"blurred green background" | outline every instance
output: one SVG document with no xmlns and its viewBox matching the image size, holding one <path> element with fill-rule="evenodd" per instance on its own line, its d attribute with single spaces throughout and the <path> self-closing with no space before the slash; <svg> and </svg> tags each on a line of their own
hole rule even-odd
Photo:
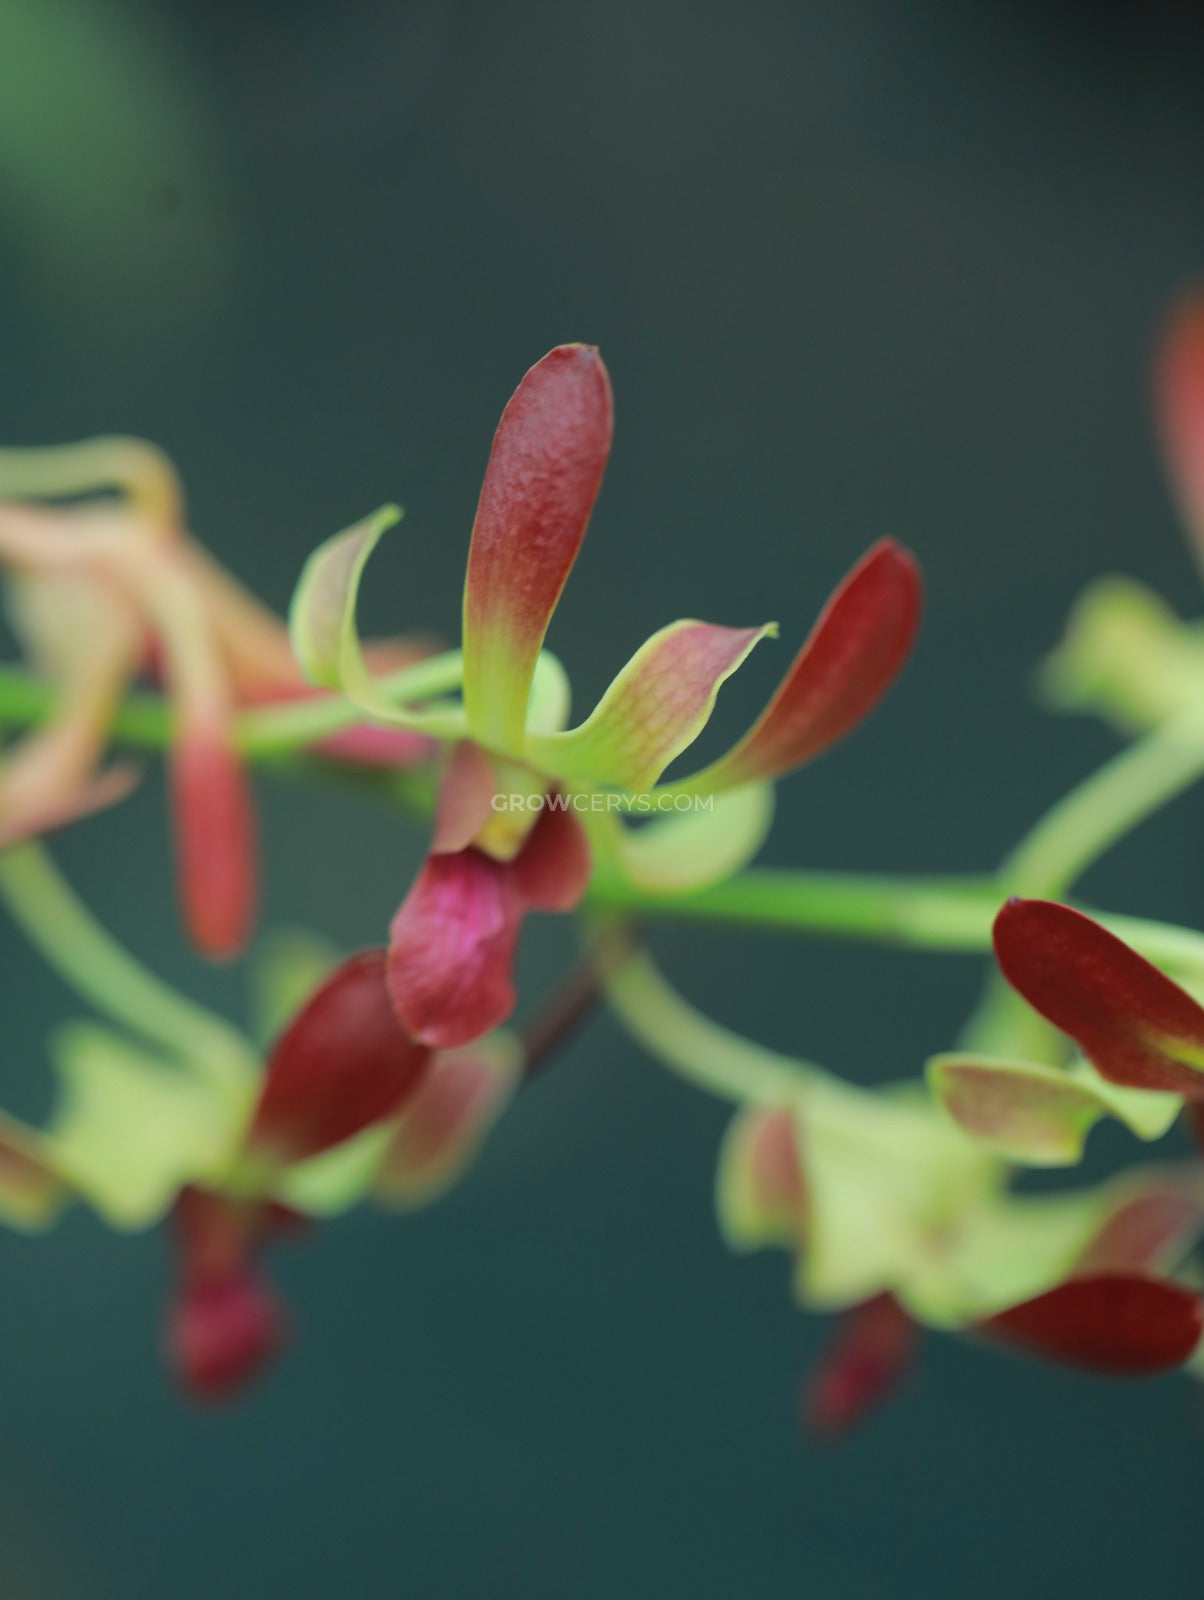
<svg viewBox="0 0 1204 1600">
<path fill-rule="evenodd" d="M 889 531 L 917 549 L 930 577 L 929 621 L 914 666 L 868 730 L 785 787 L 767 860 L 811 866 L 955 870 L 988 866 L 1042 807 L 1113 748 L 1103 730 L 1038 715 L 1025 685 L 1079 585 L 1101 567 L 1136 572 L 1189 612 L 1201 602 L 1161 477 L 1147 412 L 1147 354 L 1167 297 L 1204 267 L 1204 23 L 1191 5 L 775 0 L 260 1 L 0 0 L 0 436 L 32 444 L 114 429 L 150 434 L 181 464 L 198 534 L 280 608 L 310 547 L 386 498 L 408 507 L 369 596 L 370 624 L 454 631 L 468 530 L 495 417 L 526 365 L 566 338 L 600 343 L 617 388 L 616 451 L 587 547 L 553 628 L 583 706 L 652 627 L 681 614 L 741 624 L 779 616 L 786 643 L 760 655 L 726 694 L 707 748 L 718 748 L 763 697 L 830 586 L 870 541 Z M 711 1219 L 711 1177 L 725 1110 L 670 1080 L 601 1017 L 513 1110 L 468 1183 L 430 1213 L 398 1222 L 360 1213 L 280 1259 L 300 1327 L 292 1357 L 237 1410 L 198 1416 L 173 1395 L 156 1359 L 166 1256 L 160 1239 L 114 1237 L 81 1212 L 46 1240 L 0 1237 L 0 1593 L 4 1600 L 171 1600 L 287 1594 L 296 1598 L 816 1595 L 832 1600 L 1071 1594 L 1177 1600 L 1197 1588 L 1203 1402 L 1186 1381 L 1117 1387 L 933 1339 L 904 1395 L 854 1440 L 825 1450 L 798 1435 L 794 1385 L 828 1333 L 791 1309 L 783 1258 L 729 1259 Z M 982 974 L 976 963 L 694 931 L 657 938 L 672 975 L 723 1020 L 866 1082 L 907 1075 L 952 1039 Z M 377 941 L 419 858 L 421 840 L 341 796 L 271 787 L 264 794 L 269 920 L 316 924 L 349 945 Z M 235 1011 L 240 977 L 200 968 L 176 928 L 157 774 L 134 802 L 64 837 L 57 855 L 120 932 L 173 979 Z M 1092 875 L 1091 897 L 1116 908 L 1199 922 L 1204 868 L 1200 800 L 1188 797 Z M 39 1117 L 49 1102 L 43 1037 L 75 1004 L 2 924 L 6 1106 Z M 537 995 L 567 960 L 563 927 L 545 922 L 524 946 L 523 990 Z"/>
</svg>

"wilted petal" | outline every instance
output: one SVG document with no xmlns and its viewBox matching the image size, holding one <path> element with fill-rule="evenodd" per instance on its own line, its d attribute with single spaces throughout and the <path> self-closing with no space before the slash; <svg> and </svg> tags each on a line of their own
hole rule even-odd
<svg viewBox="0 0 1204 1600">
<path fill-rule="evenodd" d="M 391 1004 L 386 981 L 386 952 L 372 949 L 345 960 L 330 974 L 294 1017 L 271 1052 L 263 1088 L 247 1137 L 248 1147 L 281 1162 L 299 1161 L 341 1143 L 365 1128 L 394 1114 L 417 1089 L 430 1053 L 404 1031 Z"/>
<path fill-rule="evenodd" d="M 742 629 L 722 627 L 690 620 L 673 623 L 649 638 L 613 681 L 588 719 L 575 729 L 528 740 L 529 756 L 544 770 L 563 779 L 643 791 L 652 787 L 672 760 L 694 742 L 710 718 L 720 686 L 737 669 L 760 639 L 777 631 L 774 625 Z"/>
<path fill-rule="evenodd" d="M 1137 1376 L 1157 1373 L 1183 1364 L 1198 1345 L 1204 1325 L 1200 1298 L 1177 1284 L 1128 1273 L 1107 1273 L 1072 1280 L 999 1313 L 981 1324 L 981 1331 L 998 1340 L 1048 1359 L 1114 1376 Z"/>
<path fill-rule="evenodd" d="M 1136 1088 L 1162 1090 L 1192 1098 L 1204 1097 L 1204 1011 L 1186 992 L 1118 938 L 1091 919 L 1057 902 L 1011 899 L 996 917 L 994 936 L 996 958 L 1005 977 L 1040 1014 L 1075 1041 L 1106 1080 Z"/>
<path fill-rule="evenodd" d="M 1155 396 L 1162 446 L 1180 507 L 1198 555 L 1204 560 L 1204 296 L 1197 292 L 1183 299 L 1168 320 L 1159 349 L 1155 371 Z"/>
<path fill-rule="evenodd" d="M 846 1432 L 883 1404 L 898 1386 L 913 1358 L 917 1337 L 916 1325 L 891 1294 L 881 1294 L 852 1309 L 841 1318 L 835 1340 L 807 1382 L 803 1397 L 803 1414 L 806 1425 L 817 1433 L 830 1436 Z"/>
<path fill-rule="evenodd" d="M 391 925 L 388 971 L 389 991 L 400 1022 L 411 1036 L 440 1049 L 466 1044 L 503 1022 L 516 1003 L 510 967 L 525 905 L 508 866 L 471 847 L 455 854 L 432 855 L 426 862 Z"/>
<path fill-rule="evenodd" d="M 581 544 L 609 454 L 612 432 L 612 403 L 608 376 L 597 351 L 582 344 L 556 347 L 527 372 L 504 411 L 495 436 L 475 519 L 464 593 L 464 694 L 472 731 L 486 744 L 514 754 L 521 754 L 531 680 L 547 626 Z"/>
<path fill-rule="evenodd" d="M 408 1105 L 387 1151 L 377 1179 L 377 1196 L 388 1205 L 411 1207 L 425 1203 L 443 1193 L 462 1175 L 521 1080 L 521 1063 L 514 1043 L 497 1035 L 460 1050 L 438 1054 Z"/>
<path fill-rule="evenodd" d="M 780 774 L 806 762 L 845 735 L 871 711 L 898 674 L 910 650 L 920 620 L 922 588 L 919 568 L 910 553 L 888 539 L 874 546 L 833 594 L 793 665 L 759 720 L 726 756 L 677 787 L 692 790 L 717 790 Z"/>
<path fill-rule="evenodd" d="M 514 883 L 526 906 L 531 909 L 548 912 L 562 912 L 574 909 L 585 893 L 591 877 L 592 862 L 588 839 L 572 810 L 554 803 L 560 797 L 552 796 L 538 818 L 511 869 Z"/>
</svg>

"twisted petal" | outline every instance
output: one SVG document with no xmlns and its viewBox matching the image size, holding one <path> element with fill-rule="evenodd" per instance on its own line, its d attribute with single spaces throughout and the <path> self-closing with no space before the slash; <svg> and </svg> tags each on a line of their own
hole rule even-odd
<svg viewBox="0 0 1204 1600">
<path fill-rule="evenodd" d="M 430 1053 L 403 1030 L 391 1005 L 386 982 L 386 952 L 372 949 L 343 961 L 318 987 L 285 1030 L 270 1054 L 265 1082 L 247 1134 L 248 1147 L 283 1164 L 314 1156 L 396 1113 L 418 1086 Z"/>
<path fill-rule="evenodd" d="M 809 761 L 845 735 L 871 711 L 896 677 L 910 650 L 919 624 L 922 599 L 921 575 L 913 556 L 891 540 L 875 544 L 833 594 L 793 665 L 755 726 L 722 759 L 676 787 L 699 791 L 727 789 L 756 779 L 771 778 Z"/>
<path fill-rule="evenodd" d="M 673 623 L 649 638 L 613 681 L 588 719 L 575 729 L 528 740 L 528 755 L 542 770 L 566 780 L 625 788 L 639 792 L 650 788 L 674 758 L 693 743 L 710 718 L 720 686 L 739 667 L 760 639 L 776 633 L 776 624 L 738 630 L 689 620 Z"/>
<path fill-rule="evenodd" d="M 1184 1169 L 1158 1169 L 1121 1181 L 1114 1188 L 1095 1229 L 1078 1254 L 1073 1269 L 1075 1277 L 1106 1273 L 1155 1273 L 1174 1269 L 1196 1243 L 1204 1227 L 1204 1185 L 1199 1168 L 1195 1164 Z"/>
<path fill-rule="evenodd" d="M 732 1250 L 745 1251 L 773 1245 L 793 1248 L 803 1241 L 806 1218 L 806 1191 L 799 1155 L 794 1113 L 790 1108 L 746 1107 L 739 1110 L 729 1126 L 721 1148 L 716 1183 L 716 1206 L 723 1238 Z"/>
<path fill-rule="evenodd" d="M 1204 1319 L 1199 1297 L 1176 1284 L 1128 1273 L 1106 1273 L 1072 1280 L 999 1313 L 981 1325 L 982 1331 L 994 1339 L 1047 1359 L 1114 1376 L 1141 1376 L 1168 1370 L 1184 1363 L 1200 1342 Z"/>
<path fill-rule="evenodd" d="M 388 697 L 371 671 L 356 627 L 356 607 L 360 583 L 368 560 L 383 534 L 401 518 L 400 508 L 388 505 L 323 543 L 308 558 L 293 596 L 289 616 L 289 632 L 295 656 L 310 684 L 340 691 L 374 718 L 399 728 L 456 738 L 464 730 L 463 714 L 436 710 L 410 711 Z"/>
<path fill-rule="evenodd" d="M 1181 1103 L 1177 1095 L 1118 1089 L 1091 1074 L 1076 1075 L 1048 1066 L 975 1056 L 947 1055 L 934 1058 L 928 1065 L 929 1083 L 952 1117 L 967 1132 L 1004 1158 L 1034 1166 L 1072 1165 L 1080 1159 L 1087 1134 L 1102 1116 L 1116 1115 L 1142 1138 L 1158 1138 L 1166 1132 L 1177 1117 Z"/>
<path fill-rule="evenodd" d="M 564 345 L 553 350 L 527 372 L 504 411 L 495 436 L 474 524 L 464 595 L 464 694 L 472 731 L 486 745 L 521 755 L 532 676 L 548 624 L 580 547 L 606 465 L 612 436 L 612 403 L 608 374 L 596 350 L 582 345 Z"/>
<path fill-rule="evenodd" d="M 1056 902 L 1012 899 L 996 917 L 994 937 L 996 957 L 1006 979 L 1045 1018 L 1075 1041 L 1106 1080 L 1135 1088 L 1167 1091 L 1193 1099 L 1204 1098 L 1204 1010 L 1182 989 L 1115 936 L 1088 917 Z"/>
</svg>

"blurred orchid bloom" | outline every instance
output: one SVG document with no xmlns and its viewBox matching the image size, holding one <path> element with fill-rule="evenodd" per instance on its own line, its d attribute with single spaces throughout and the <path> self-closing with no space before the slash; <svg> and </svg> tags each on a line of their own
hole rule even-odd
<svg viewBox="0 0 1204 1600">
<path fill-rule="evenodd" d="M 180 893 L 188 929 L 199 948 L 213 957 L 228 957 L 243 947 L 254 918 L 257 875 L 253 809 L 249 785 L 235 746 L 233 718 L 240 708 L 313 693 L 295 666 L 284 624 L 223 571 L 184 531 L 181 489 L 169 462 L 154 447 L 133 439 L 100 439 L 73 447 L 0 453 L 0 509 L 0 558 L 7 570 L 14 625 L 33 666 L 56 688 L 56 716 L 10 753 L 0 774 L 0 847 L 47 830 L 121 797 L 134 780 L 128 767 L 99 772 L 113 714 L 135 673 L 148 665 L 166 679 L 174 716 L 170 774 Z M 318 744 L 319 753 L 361 762 L 408 765 L 428 753 L 429 744 L 404 730 L 354 729 Z M 383 665 L 398 665 L 407 651 L 384 647 L 375 656 Z M 55 505 L 30 503 L 81 495 L 91 498 Z M 119 490 L 120 499 L 99 498 L 104 490 Z"/>
<path fill-rule="evenodd" d="M 57 1113 L 45 1133 L 0 1119 L 0 1212 L 18 1227 L 43 1228 L 74 1198 L 86 1199 L 112 1224 L 131 1229 L 168 1218 L 175 1247 L 175 1275 L 167 1311 L 164 1348 L 170 1369 L 187 1393 L 204 1403 L 230 1398 L 263 1373 L 284 1348 L 289 1321 L 268 1276 L 264 1255 L 275 1244 L 368 1198 L 392 1208 L 427 1204 L 460 1177 L 522 1077 L 518 1043 L 497 1034 L 464 1051 L 440 1054 L 408 1037 L 395 1015 L 386 987 L 386 951 L 378 948 L 340 960 L 311 986 L 312 963 L 289 987 L 309 990 L 266 1051 L 263 1075 L 237 1091 L 221 1090 L 89 1023 L 68 1031 L 58 1047 L 63 1089 Z"/>
<path fill-rule="evenodd" d="M 608 796 L 647 795 L 708 722 L 720 687 L 775 624 L 731 629 L 688 619 L 670 624 L 641 645 L 582 724 L 566 729 L 568 698 L 562 670 L 542 649 L 549 623 L 582 542 L 611 448 L 612 412 L 609 376 L 596 350 L 576 344 L 555 348 L 527 373 L 502 414 L 488 463 L 472 534 L 463 596 L 463 703 L 408 713 L 389 702 L 365 661 L 355 631 L 356 598 L 365 563 L 396 513 L 388 508 L 322 545 L 306 565 L 290 613 L 294 648 L 312 683 L 341 690 L 371 717 L 440 739 L 447 751 L 430 858 L 391 924 L 390 985 L 398 1014 L 412 1035 L 444 1049 L 467 1044 L 504 1020 L 515 1004 L 510 968 L 521 923 L 528 910 L 568 910 L 582 898 L 599 853 L 644 885 L 679 891 L 713 881 L 742 865 L 760 845 L 769 822 L 768 781 L 818 755 L 866 716 L 895 678 L 915 637 L 921 602 L 919 572 L 911 556 L 889 540 L 876 545 L 839 587 L 761 718 L 727 754 L 700 772 L 649 795 L 650 809 L 677 796 L 722 797 L 713 810 L 671 819 L 630 835 L 609 812 Z"/>
<path fill-rule="evenodd" d="M 1183 1259 L 1204 1228 L 1204 1183 L 1192 1168 L 1149 1169 L 1095 1190 L 1049 1197 L 1011 1197 L 998 1187 L 1002 1175 L 956 1149 L 919 1103 L 895 1105 L 860 1090 L 861 1116 L 838 1127 L 827 1110 L 809 1118 L 806 1107 L 748 1107 L 738 1113 L 725 1142 L 719 1173 L 719 1213 L 729 1244 L 742 1251 L 773 1244 L 798 1254 L 797 1294 L 805 1305 L 844 1310 L 836 1339 L 808 1381 L 803 1400 L 804 1419 L 820 1433 L 842 1433 L 884 1402 L 902 1380 L 915 1349 L 917 1323 L 1009 1345 L 1046 1359 L 1113 1376 L 1141 1376 L 1183 1365 L 1200 1345 L 1204 1313 L 1198 1293 L 1160 1275 Z"/>
</svg>

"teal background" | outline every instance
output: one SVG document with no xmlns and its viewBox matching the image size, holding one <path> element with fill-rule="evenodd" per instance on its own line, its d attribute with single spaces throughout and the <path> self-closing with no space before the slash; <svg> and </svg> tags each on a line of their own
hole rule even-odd
<svg viewBox="0 0 1204 1600">
<path fill-rule="evenodd" d="M 587 547 L 553 628 L 583 706 L 650 629 L 677 615 L 784 624 L 725 697 L 706 749 L 719 748 L 764 697 L 834 581 L 876 536 L 893 532 L 922 556 L 931 594 L 922 647 L 886 709 L 849 744 L 785 785 L 768 861 L 826 867 L 968 870 L 991 864 L 1039 811 L 1115 746 L 1098 727 L 1042 718 L 1025 687 L 1080 584 L 1101 568 L 1137 573 L 1190 613 L 1201 600 L 1161 476 L 1146 404 L 1148 352 L 1167 298 L 1204 267 L 1204 27 L 1194 6 L 675 0 L 278 3 L 0 0 L 0 435 L 44 443 L 114 429 L 152 435 L 182 467 L 199 536 L 280 608 L 313 544 L 388 498 L 408 507 L 367 599 L 370 623 L 454 632 L 467 535 L 492 427 L 521 371 L 556 341 L 600 343 L 617 390 L 616 450 Z M 81 1211 L 48 1240 L 0 1237 L 0 1595 L 19 1600 L 181 1600 L 287 1594 L 295 1600 L 820 1595 L 826 1600 L 1072 1594 L 1178 1600 L 1198 1587 L 1202 1399 L 1186 1381 L 1116 1386 L 932 1339 L 906 1391 L 864 1433 L 833 1449 L 799 1436 L 794 1388 L 828 1332 L 791 1308 L 783 1258 L 729 1258 L 712 1222 L 711 1173 L 726 1110 L 672 1080 L 599 1017 L 512 1112 L 469 1181 L 435 1210 L 405 1221 L 358 1213 L 279 1259 L 299 1333 L 289 1360 L 238 1409 L 198 1416 L 169 1389 L 155 1355 L 166 1258 L 160 1239 L 112 1236 Z M 725 1021 L 865 1082 L 907 1075 L 952 1039 L 982 975 L 977 962 L 692 931 L 660 934 L 656 946 L 681 986 Z M 421 840 L 344 796 L 264 786 L 268 920 L 317 924 L 349 945 L 378 940 L 418 861 Z M 194 960 L 174 919 L 157 772 L 132 803 L 63 837 L 56 854 L 121 935 L 175 981 L 235 1011 L 243 984 Z M 1118 909 L 1199 922 L 1203 860 L 1200 801 L 1187 797 L 1091 875 L 1092 898 Z M 1 924 L 5 1105 L 38 1117 L 50 1102 L 42 1040 L 75 1003 Z M 563 926 L 545 921 L 524 945 L 523 993 L 538 997 L 568 960 Z M 1130 1154 L 1118 1137 L 1095 1164 Z"/>
</svg>

